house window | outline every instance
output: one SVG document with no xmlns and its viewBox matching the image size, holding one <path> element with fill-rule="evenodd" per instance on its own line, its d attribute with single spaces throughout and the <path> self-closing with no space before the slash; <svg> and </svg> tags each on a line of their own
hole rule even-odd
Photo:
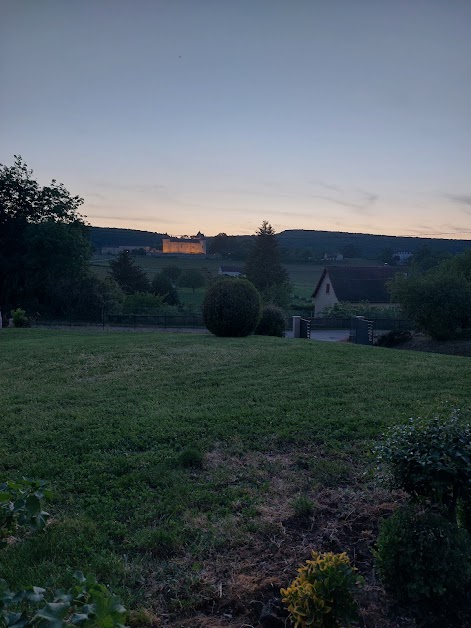
<svg viewBox="0 0 471 628">
<path fill-rule="evenodd" d="M 326 294 L 330 294 L 330 284 L 328 283 L 326 283 Z"/>
</svg>

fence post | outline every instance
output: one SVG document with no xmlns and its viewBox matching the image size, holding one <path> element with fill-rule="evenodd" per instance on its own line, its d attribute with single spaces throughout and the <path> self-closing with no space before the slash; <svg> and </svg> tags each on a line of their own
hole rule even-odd
<svg viewBox="0 0 471 628">
<path fill-rule="evenodd" d="M 293 338 L 300 338 L 301 317 L 299 316 L 293 316 Z"/>
<path fill-rule="evenodd" d="M 102 328 L 104 331 L 105 327 L 105 308 L 103 305 L 102 310 Z"/>
</svg>

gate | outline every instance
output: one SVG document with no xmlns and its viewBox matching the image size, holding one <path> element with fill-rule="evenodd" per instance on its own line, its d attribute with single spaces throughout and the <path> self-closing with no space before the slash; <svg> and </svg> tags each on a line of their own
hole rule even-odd
<svg viewBox="0 0 471 628">
<path fill-rule="evenodd" d="M 369 345 L 373 345 L 374 335 L 374 321 L 366 320 L 364 317 L 358 316 L 356 317 L 352 317 L 351 324 L 351 330 L 350 334 L 352 342 L 356 344 Z"/>
<path fill-rule="evenodd" d="M 299 316 L 293 316 L 293 338 L 305 338 L 310 339 L 311 325 L 311 319 L 304 319 Z"/>
<path fill-rule="evenodd" d="M 311 325 L 311 321 L 308 319 L 302 319 L 301 317 L 300 326 L 300 338 L 305 338 L 310 339 Z"/>
</svg>

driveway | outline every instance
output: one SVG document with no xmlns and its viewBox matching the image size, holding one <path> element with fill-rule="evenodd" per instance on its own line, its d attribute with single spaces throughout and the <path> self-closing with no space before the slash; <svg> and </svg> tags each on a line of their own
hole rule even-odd
<svg viewBox="0 0 471 628">
<path fill-rule="evenodd" d="M 338 342 L 347 341 L 349 337 L 349 330 L 337 330 L 333 329 L 331 330 L 311 330 L 311 334 L 310 339 L 315 340 L 333 342 Z M 285 332 L 286 336 L 292 338 L 294 333 L 290 330 Z"/>
</svg>

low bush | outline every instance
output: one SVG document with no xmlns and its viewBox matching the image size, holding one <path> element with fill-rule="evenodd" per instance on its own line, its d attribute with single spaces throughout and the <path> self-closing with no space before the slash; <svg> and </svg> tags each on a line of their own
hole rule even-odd
<svg viewBox="0 0 471 628">
<path fill-rule="evenodd" d="M 0 626 L 25 627 L 57 627 L 78 626 L 100 628 L 125 628 L 126 609 L 122 606 L 118 598 L 112 595 L 105 585 L 98 583 L 94 577 L 90 576 L 85 577 L 81 572 L 76 572 L 74 576 L 76 583 L 69 591 L 60 590 L 48 596 L 46 590 L 35 586 L 31 586 L 24 590 L 15 592 L 10 591 L 5 581 L 0 579 Z"/>
<path fill-rule="evenodd" d="M 227 277 L 215 281 L 207 290 L 203 304 L 203 316 L 206 327 L 216 336 L 229 337 L 243 337 L 253 333 L 260 319 L 260 295 L 252 283 L 245 279 Z"/>
<path fill-rule="evenodd" d="M 51 492 L 47 487 L 44 481 L 31 480 L 24 478 L 18 481 L 8 481 L 0 485 L 0 548 L 6 545 L 6 538 L 16 532 L 19 527 L 35 531 L 43 529 L 46 524 L 49 514 L 43 510 L 43 499 L 51 496 Z"/>
<path fill-rule="evenodd" d="M 376 346 L 385 347 L 394 347 L 404 343 L 412 339 L 412 334 L 408 331 L 393 330 L 379 336 L 376 342 L 375 341 Z"/>
<path fill-rule="evenodd" d="M 179 464 L 184 467 L 189 468 L 202 468 L 204 461 L 204 454 L 198 450 L 192 449 L 186 449 L 179 455 Z"/>
<path fill-rule="evenodd" d="M 279 307 L 271 304 L 264 307 L 262 311 L 261 318 L 255 331 L 255 334 L 260 335 L 283 337 L 287 326 L 286 323 L 284 311 Z"/>
<path fill-rule="evenodd" d="M 409 506 L 400 509 L 382 523 L 377 543 L 376 560 L 378 570 L 385 588 L 400 602 L 420 602 L 433 604 L 434 600 L 456 602 L 464 597 L 471 582 L 471 544 L 468 534 L 437 512 L 420 510 L 416 507 Z"/>
<path fill-rule="evenodd" d="M 410 419 L 407 424 L 394 427 L 387 434 L 383 441 L 376 449 L 379 477 L 386 481 L 394 488 L 403 490 L 416 499 L 425 498 L 436 504 L 446 506 L 450 520 L 456 522 L 456 511 L 459 500 L 468 500 L 471 483 L 471 425 L 462 420 L 455 412 L 449 418 L 433 418 L 432 420 Z"/>
<path fill-rule="evenodd" d="M 293 504 L 293 508 L 295 516 L 299 518 L 306 518 L 312 516 L 314 512 L 314 505 L 312 501 L 306 497 L 301 495 L 294 500 Z"/>
<path fill-rule="evenodd" d="M 350 622 L 357 618 L 357 604 L 353 596 L 353 591 L 364 581 L 356 572 L 356 568 L 352 567 L 347 554 L 319 553 L 312 551 L 312 560 L 307 560 L 305 565 L 298 569 L 299 576 L 295 579 L 287 589 L 281 589 L 281 593 L 284 603 L 288 605 L 288 609 L 295 628 L 334 628 Z"/>
<path fill-rule="evenodd" d="M 392 319 L 404 317 L 403 313 L 399 307 L 394 305 L 381 307 L 373 305 L 367 301 L 356 304 L 344 301 L 324 308 L 321 315 L 322 318 L 349 318 L 353 316 L 363 316 L 367 318 L 382 319 Z"/>
<path fill-rule="evenodd" d="M 28 318 L 26 316 L 26 311 L 20 308 L 11 311 L 14 327 L 18 328 L 21 327 L 29 327 L 30 325 Z"/>
</svg>

